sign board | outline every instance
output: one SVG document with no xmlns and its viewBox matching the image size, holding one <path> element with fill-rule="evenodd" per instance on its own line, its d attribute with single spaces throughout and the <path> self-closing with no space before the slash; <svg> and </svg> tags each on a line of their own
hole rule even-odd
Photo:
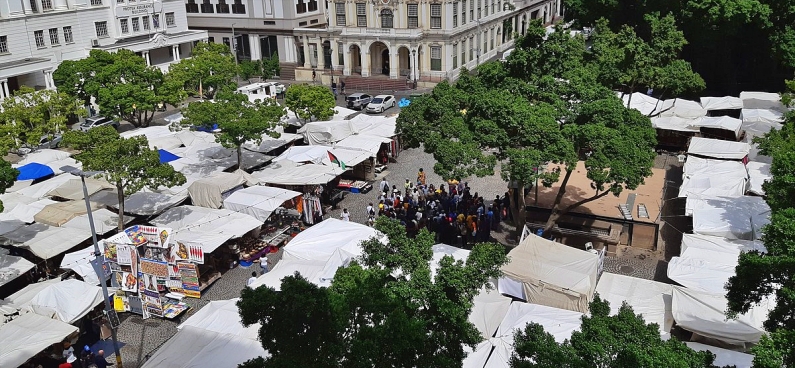
<svg viewBox="0 0 795 368">
<path fill-rule="evenodd" d="M 148 3 L 142 3 L 126 5 L 122 5 L 116 6 L 115 11 L 117 18 L 124 18 L 132 16 L 137 16 L 158 13 L 162 12 L 162 4 L 159 2 L 152 2 Z"/>
</svg>

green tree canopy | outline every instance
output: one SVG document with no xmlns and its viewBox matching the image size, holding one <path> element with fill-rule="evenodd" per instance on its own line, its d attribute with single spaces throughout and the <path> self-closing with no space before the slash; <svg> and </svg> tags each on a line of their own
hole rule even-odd
<svg viewBox="0 0 795 368">
<path fill-rule="evenodd" d="M 0 140 L 5 148 L 2 152 L 7 152 L 7 148 L 13 148 L 18 151 L 24 147 L 35 149 L 39 145 L 42 138 L 46 136 L 51 139 L 54 134 L 60 133 L 66 130 L 66 123 L 71 116 L 80 116 L 84 114 L 85 110 L 81 105 L 80 101 L 67 94 L 53 90 L 44 90 L 36 91 L 28 87 L 23 87 L 14 93 L 13 96 L 2 101 L 1 105 L 0 119 L 2 136 Z"/>
<path fill-rule="evenodd" d="M 462 178 L 472 175 L 492 175 L 497 161 L 501 162 L 501 173 L 504 179 L 515 184 L 516 200 L 511 207 L 519 224 L 524 224 L 524 188 L 538 179 L 547 187 L 562 179 L 545 231 L 551 229 L 562 215 L 576 207 L 609 194 L 619 195 L 623 189 L 635 189 L 650 175 L 655 155 L 656 134 L 649 119 L 635 110 L 627 109 L 611 91 L 598 83 L 585 58 L 584 40 L 556 31 L 544 41 L 542 28 L 536 23 L 527 36 L 517 41 L 518 46 L 505 63 L 491 63 L 479 68 L 477 77 L 463 71 L 455 84 L 441 83 L 429 94 L 413 101 L 398 117 L 398 126 L 407 147 L 422 147 L 435 158 L 434 171 L 444 178 Z M 579 161 L 584 161 L 593 191 L 571 205 L 561 206 L 567 184 Z M 542 172 L 548 163 L 557 164 L 552 171 Z"/>
<path fill-rule="evenodd" d="M 19 175 L 19 171 L 11 166 L 11 163 L 5 160 L 0 160 L 0 194 L 5 193 L 5 190 L 13 185 Z M 0 213 L 4 209 L 2 201 L 0 201 Z"/>
<path fill-rule="evenodd" d="M 259 338 L 271 356 L 246 362 L 242 367 L 438 367 L 460 368 L 465 355 L 463 345 L 475 346 L 483 338 L 468 318 L 474 297 L 490 278 L 500 276 L 499 267 L 507 260 L 503 247 L 492 243 L 481 243 L 474 247 L 466 262 L 456 261 L 450 256 L 443 257 L 434 277 L 430 270 L 434 238 L 424 229 L 414 239 L 406 237 L 405 228 L 395 221 L 382 217 L 374 225 L 388 237 L 388 245 L 374 238 L 363 243 L 364 254 L 359 261 L 337 271 L 329 288 L 315 286 L 297 274 L 282 279 L 281 292 L 262 286 L 256 289 L 244 289 L 238 304 L 244 325 L 260 323 Z"/>
<path fill-rule="evenodd" d="M 646 324 L 641 316 L 635 314 L 631 307 L 624 303 L 616 315 L 611 316 L 609 304 L 597 295 L 590 304 L 590 316 L 583 316 L 581 328 L 573 333 L 570 339 L 559 344 L 540 324 L 531 323 L 524 329 L 516 332 L 514 342 L 515 351 L 510 363 L 512 368 L 587 368 L 591 367 L 632 368 L 679 367 L 684 368 L 712 368 L 715 356 L 709 352 L 694 351 L 677 339 L 662 340 L 656 323 Z"/>
<path fill-rule="evenodd" d="M 333 93 L 325 86 L 321 85 L 297 84 L 293 84 L 285 91 L 285 104 L 287 108 L 294 112 L 296 116 L 306 122 L 314 120 L 324 121 L 333 117 L 336 103 Z"/>
<path fill-rule="evenodd" d="M 153 66 L 147 66 L 145 60 L 131 51 L 124 49 L 112 53 L 102 50 L 92 49 L 88 58 L 60 65 L 53 75 L 56 85 L 77 98 L 87 100 L 94 97 L 102 115 L 119 120 L 125 120 L 137 127 L 149 126 L 160 103 L 176 105 L 184 99 L 184 91 L 165 84 L 165 77 L 161 70 Z"/>
<path fill-rule="evenodd" d="M 763 137 L 757 139 L 762 154 L 773 158 L 770 170 L 772 178 L 763 184 L 767 201 L 771 209 L 770 223 L 763 228 L 763 240 L 767 253 L 751 252 L 741 254 L 736 269 L 736 275 L 731 277 L 727 285 L 730 316 L 745 313 L 755 304 L 772 295 L 776 296 L 776 305 L 769 313 L 764 326 L 771 335 L 763 337 L 759 345 L 754 348 L 754 367 L 762 368 L 783 367 L 795 367 L 795 277 L 795 242 L 795 159 L 795 114 L 788 112 L 782 130 L 772 130 Z M 787 81 L 790 88 L 784 99 L 788 103 L 792 101 L 794 81 Z"/>
<path fill-rule="evenodd" d="M 184 184 L 186 180 L 184 175 L 174 170 L 173 166 L 166 164 L 161 164 L 158 151 L 150 148 L 146 136 L 138 136 L 127 138 L 120 137 L 113 127 L 104 126 L 84 132 L 72 132 L 64 137 L 64 144 L 83 150 L 73 157 L 83 164 L 83 169 L 87 171 L 101 171 L 103 176 L 112 184 L 116 186 L 119 205 L 119 230 L 123 229 L 124 198 L 146 187 L 153 190 L 163 186 L 170 187 Z"/>
<path fill-rule="evenodd" d="M 231 91 L 225 91 L 218 94 L 213 102 L 203 101 L 190 103 L 185 110 L 185 118 L 181 124 L 192 126 L 199 126 L 210 127 L 217 123 L 221 133 L 216 135 L 216 140 L 225 147 L 237 149 L 238 167 L 243 170 L 242 153 L 242 145 L 249 141 L 253 141 L 257 144 L 261 143 L 263 134 L 268 134 L 275 137 L 280 135 L 275 131 L 286 111 L 272 99 L 257 100 L 253 103 L 249 101 L 248 96 Z"/>
<path fill-rule="evenodd" d="M 216 93 L 230 86 L 236 87 L 235 79 L 238 73 L 238 67 L 235 62 L 235 57 L 228 46 L 221 44 L 200 42 L 193 48 L 191 57 L 182 60 L 170 66 L 167 76 L 169 85 L 186 91 L 191 94 L 202 95 L 212 99 Z"/>
</svg>

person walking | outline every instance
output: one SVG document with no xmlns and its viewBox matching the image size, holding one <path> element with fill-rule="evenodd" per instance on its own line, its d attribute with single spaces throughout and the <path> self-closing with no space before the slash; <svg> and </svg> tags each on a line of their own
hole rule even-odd
<svg viewBox="0 0 795 368">
<path fill-rule="evenodd" d="M 423 168 L 420 168 L 417 175 L 417 180 L 420 185 L 425 185 L 426 183 L 426 175 Z"/>
<path fill-rule="evenodd" d="M 108 363 L 104 355 L 104 350 L 99 350 L 96 355 L 94 359 L 94 365 L 98 368 L 106 368 L 109 366 L 113 365 L 112 363 Z"/>
<path fill-rule="evenodd" d="M 340 216 L 343 221 L 349 222 L 350 220 L 350 215 L 347 209 L 348 208 L 344 208 Z"/>
<path fill-rule="evenodd" d="M 247 280 L 246 285 L 247 286 L 249 286 L 255 282 L 257 278 L 257 274 L 256 272 L 252 272 L 251 277 Z"/>
<path fill-rule="evenodd" d="M 390 187 L 389 183 L 384 176 L 381 181 L 379 187 L 381 190 L 381 191 L 386 193 L 390 192 Z"/>
</svg>

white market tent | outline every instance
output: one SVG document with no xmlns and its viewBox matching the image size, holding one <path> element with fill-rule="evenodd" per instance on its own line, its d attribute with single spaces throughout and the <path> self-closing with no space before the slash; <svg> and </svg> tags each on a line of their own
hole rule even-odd
<svg viewBox="0 0 795 368">
<path fill-rule="evenodd" d="M 698 155 L 710 158 L 733 160 L 739 160 L 744 158 L 750 153 L 750 145 L 743 142 L 733 142 L 721 140 L 696 137 L 692 137 L 688 150 L 689 155 L 690 154 Z"/>
<path fill-rule="evenodd" d="M 224 198 L 224 194 L 236 188 L 240 189 L 244 186 L 251 186 L 259 184 L 259 180 L 242 170 L 238 170 L 232 173 L 221 172 L 209 177 L 194 181 L 188 188 L 188 193 L 191 199 L 192 205 L 216 209 L 223 205 Z"/>
<path fill-rule="evenodd" d="M 323 185 L 328 183 L 340 175 L 344 171 L 338 167 L 319 164 L 303 164 L 288 160 L 281 160 L 271 164 L 259 171 L 252 173 L 252 176 L 258 179 L 263 184 L 290 185 Z"/>
<path fill-rule="evenodd" d="M 38 163 L 46 165 L 53 162 L 64 160 L 71 157 L 70 153 L 64 151 L 52 149 L 42 149 L 31 153 L 27 154 L 23 159 L 18 162 L 19 165 L 25 165 L 31 163 Z"/>
<path fill-rule="evenodd" d="M 383 143 L 389 143 L 392 139 L 377 136 L 360 134 L 350 136 L 334 144 L 333 148 L 337 149 L 356 150 L 370 153 L 371 157 L 375 157 L 378 153 Z"/>
<path fill-rule="evenodd" d="M 168 209 L 173 207 L 181 203 L 188 198 L 188 194 L 187 189 L 174 194 L 145 191 L 137 192 L 125 197 L 124 204 L 124 212 L 127 213 L 140 216 L 150 216 L 157 215 Z M 118 204 L 117 193 L 114 191 L 102 191 L 91 197 L 91 201 L 98 202 L 115 209 L 118 210 Z"/>
<path fill-rule="evenodd" d="M 241 213 L 247 214 L 263 222 L 269 218 L 273 211 L 282 206 L 284 202 L 300 196 L 300 192 L 279 188 L 263 186 L 253 186 L 233 192 L 230 196 L 223 200 L 223 208 Z"/>
<path fill-rule="evenodd" d="M 617 96 L 623 100 L 624 106 L 640 111 L 643 115 L 650 116 L 661 111 L 662 103 L 663 101 L 639 92 L 635 92 L 630 95 L 623 94 L 620 92 L 616 92 Z"/>
<path fill-rule="evenodd" d="M 434 279 L 440 266 L 440 263 L 445 256 L 450 256 L 456 261 L 461 261 L 465 263 L 471 251 L 440 243 L 433 246 L 432 249 L 433 255 L 430 264 L 431 278 Z"/>
<path fill-rule="evenodd" d="M 483 287 L 473 300 L 473 307 L 467 320 L 476 326 L 481 333 L 481 336 L 485 339 L 491 338 L 496 332 L 507 312 L 513 300 L 502 295 L 496 290 L 489 290 Z"/>
<path fill-rule="evenodd" d="M 743 109 L 743 101 L 739 97 L 727 96 L 723 97 L 701 97 L 700 100 L 701 104 L 704 109 L 709 111 L 718 110 L 726 110 Z"/>
<path fill-rule="evenodd" d="M 8 219 L 15 219 L 27 223 L 31 223 L 36 221 L 35 218 L 44 208 L 50 205 L 59 203 L 49 199 L 41 199 L 25 204 L 21 203 L 11 207 L 6 207 L 4 213 Z"/>
<path fill-rule="evenodd" d="M 782 112 L 776 110 L 758 109 L 743 109 L 741 112 L 740 118 L 743 122 L 742 128 L 745 132 L 746 136 L 746 141 L 750 141 L 753 137 L 761 136 L 767 133 L 771 130 L 780 130 L 784 121 L 784 116 Z"/>
<path fill-rule="evenodd" d="M 580 312 L 587 312 L 590 301 L 596 288 L 600 259 L 598 255 L 561 244 L 533 235 L 529 235 L 508 254 L 510 261 L 502 267 L 503 277 L 499 279 L 498 288 L 501 293 L 525 300 L 529 303 L 533 303 Z"/>
<path fill-rule="evenodd" d="M 267 356 L 267 352 L 263 349 L 262 344 L 258 341 L 229 334 L 220 333 L 191 326 L 185 326 L 166 342 L 143 364 L 141 368 L 201 368 L 205 367 L 222 368 L 237 368 L 239 364 L 251 359 L 261 356 Z"/>
<path fill-rule="evenodd" d="M 742 120 L 728 116 L 706 117 L 706 116 L 696 120 L 691 123 L 694 127 L 720 129 L 731 131 L 735 133 L 735 137 L 740 137 L 742 125 Z"/>
<path fill-rule="evenodd" d="M 77 332 L 78 328 L 69 324 L 32 313 L 28 313 L 20 316 L 12 321 L 0 326 L 0 367 L 18 367 L 53 344 L 61 342 L 70 335 Z"/>
<path fill-rule="evenodd" d="M 762 197 L 751 196 L 733 197 L 727 197 L 689 196 L 686 203 L 686 214 L 692 214 L 693 220 L 693 232 L 697 234 L 722 237 L 733 239 L 755 240 L 761 238 L 763 225 L 769 224 L 770 208 Z"/>
<path fill-rule="evenodd" d="M 358 223 L 329 218 L 301 232 L 284 247 L 283 259 L 294 259 L 327 261 L 331 258 L 335 251 L 339 249 L 358 255 L 362 252 L 360 243 L 371 238 L 375 237 L 385 241 L 385 236 L 373 228 Z"/>
<path fill-rule="evenodd" d="M 684 168 L 683 181 L 679 191 L 679 197 L 687 197 L 692 194 L 716 196 L 741 196 L 745 194 L 748 180 L 748 174 L 745 167 L 742 162 L 711 159 L 706 159 L 695 156 L 690 156 L 685 163 Z"/>
<path fill-rule="evenodd" d="M 763 187 L 764 182 L 769 181 L 772 177 L 770 170 L 770 163 L 757 162 L 751 161 L 746 166 L 749 177 L 749 192 L 758 195 L 765 195 Z"/>
<path fill-rule="evenodd" d="M 654 128 L 658 129 L 667 130 L 687 132 L 695 133 L 700 131 L 697 125 L 696 125 L 699 118 L 686 118 L 675 116 L 655 116 L 650 119 Z"/>
<path fill-rule="evenodd" d="M 99 285 L 99 279 L 91 263 L 95 258 L 93 245 L 92 245 L 80 250 L 65 254 L 61 262 L 60 269 L 71 270 L 83 278 L 84 281 L 93 285 Z M 100 241 L 100 247 L 103 247 L 102 241 Z"/>
<path fill-rule="evenodd" d="M 716 357 L 712 365 L 719 367 L 730 366 L 734 366 L 737 368 L 751 368 L 753 365 L 753 355 L 703 344 L 695 342 L 684 342 L 690 348 L 697 351 L 708 351 L 713 353 Z"/>
<path fill-rule="evenodd" d="M 48 179 L 15 192 L 21 195 L 36 199 L 41 199 L 47 197 L 51 191 L 58 188 L 65 183 L 74 179 L 74 176 L 68 175 L 59 175 L 52 178 Z"/>
<path fill-rule="evenodd" d="M 684 234 L 681 249 L 680 256 L 672 258 L 669 264 L 667 274 L 670 279 L 691 289 L 715 293 L 725 292 L 724 286 L 730 277 L 734 275 L 739 256 L 742 252 L 754 250 L 765 251 L 764 246 L 758 241 L 731 240 L 719 237 L 693 234 Z"/>
<path fill-rule="evenodd" d="M 68 279 L 61 282 L 49 285 L 38 292 L 31 300 L 24 304 L 20 305 L 14 304 L 18 308 L 51 318 L 55 318 L 59 320 L 70 324 L 75 322 L 87 314 L 97 306 L 103 302 L 103 295 L 100 287 L 75 279 Z"/>
<path fill-rule="evenodd" d="M 170 209 L 150 222 L 154 225 L 173 229 L 171 241 L 180 242 L 187 245 L 201 245 L 205 253 L 211 253 L 229 239 L 238 238 L 261 226 L 262 222 L 248 215 L 224 209 L 212 209 L 195 206 L 183 206 Z"/>
<path fill-rule="evenodd" d="M 18 229 L 0 236 L 0 243 L 30 250 L 36 256 L 43 259 L 48 259 L 58 255 L 72 248 L 91 237 L 91 233 L 76 229 L 59 227 L 52 227 L 42 224 L 32 224 Z"/>
<path fill-rule="evenodd" d="M 715 294 L 688 289 L 684 287 L 674 286 L 673 295 L 672 310 L 675 322 L 679 327 L 705 337 L 720 340 L 733 345 L 756 344 L 764 333 L 763 323 L 767 317 L 768 311 L 774 307 L 776 301 L 769 298 L 764 299 L 761 303 L 752 307 L 747 313 L 740 315 L 735 319 L 728 319 L 725 314 L 728 307 L 728 302 L 724 293 Z"/>
<path fill-rule="evenodd" d="M 510 368 L 509 362 L 513 352 L 513 347 L 502 338 L 494 337 L 481 342 L 473 352 L 469 346 L 464 346 L 464 351 L 468 353 L 462 364 L 462 368 Z"/>
<path fill-rule="evenodd" d="M 363 114 L 361 114 L 350 120 L 358 131 L 360 135 L 367 135 L 393 139 L 397 134 L 397 115 L 389 116 L 374 116 Z"/>
<path fill-rule="evenodd" d="M 243 145 L 244 149 L 265 154 L 266 154 L 273 150 L 294 142 L 302 138 L 302 136 L 298 134 L 288 133 L 283 133 L 283 127 L 279 126 L 276 130 L 279 134 L 279 138 L 274 138 L 267 134 L 263 134 L 261 137 L 261 142 L 258 144 L 254 141 L 247 142 Z"/>
<path fill-rule="evenodd" d="M 326 265 L 327 261 L 290 259 L 283 259 L 276 264 L 269 272 L 260 276 L 248 287 L 252 288 L 256 288 L 260 286 L 264 286 L 272 288 L 277 291 L 280 291 L 282 279 L 285 277 L 294 275 L 297 272 L 310 282 L 319 286 L 321 286 L 320 278 Z"/>
<path fill-rule="evenodd" d="M 703 117 L 707 115 L 707 111 L 702 107 L 700 103 L 693 101 L 679 98 L 663 100 L 659 109 L 659 116 L 670 116 L 688 119 L 695 119 Z"/>
<path fill-rule="evenodd" d="M 730 254 L 732 258 L 736 259 L 741 252 L 759 251 L 765 253 L 767 252 L 761 240 L 752 241 L 744 240 L 728 239 L 721 237 L 692 234 L 683 234 L 680 255 L 689 249 L 694 248 L 723 253 Z"/>
<path fill-rule="evenodd" d="M 273 159 L 274 163 L 286 160 L 302 163 L 322 164 L 338 168 L 340 174 L 342 171 L 337 164 L 331 162 L 329 152 L 344 162 L 346 166 L 351 167 L 363 162 L 371 157 L 370 153 L 365 151 L 340 148 L 333 148 L 326 146 L 317 145 L 313 146 L 294 146 L 289 148 L 279 156 Z"/>
<path fill-rule="evenodd" d="M 7 254 L 0 254 L 0 286 L 4 285 L 24 274 L 36 266 L 35 264 L 21 257 L 14 256 Z"/>
<path fill-rule="evenodd" d="M 63 183 L 57 187 L 49 191 L 46 195 L 50 197 L 58 197 L 70 200 L 84 200 L 83 187 L 82 179 L 71 176 L 71 179 Z M 115 189 L 115 187 L 104 179 L 86 178 L 85 181 L 87 191 L 89 196 L 90 196 L 104 189 Z"/>
<path fill-rule="evenodd" d="M 349 120 L 338 120 L 336 121 L 322 121 L 310 122 L 306 124 L 298 130 L 299 134 L 303 135 L 304 141 L 310 145 L 331 145 L 350 136 L 359 133 Z"/>
<path fill-rule="evenodd" d="M 742 91 L 739 97 L 743 102 L 743 109 L 771 109 L 781 111 L 786 111 L 786 108 L 781 101 L 781 97 L 778 93 L 760 92 L 754 92 Z"/>
<path fill-rule="evenodd" d="M 118 225 L 119 215 L 103 208 L 92 212 L 93 219 L 96 233 L 102 235 L 118 229 Z M 80 230 L 90 233 L 91 229 L 87 213 L 75 217 L 62 225 L 62 227 Z M 124 216 L 124 223 L 126 224 L 133 220 L 133 217 L 128 216 Z"/>
<path fill-rule="evenodd" d="M 8 214 L 2 213 L 4 214 L 0 214 L 0 236 L 7 233 L 18 229 L 27 225 L 26 223 Z M 0 249 L 0 254 L 2 251 Z"/>
<path fill-rule="evenodd" d="M 635 314 L 640 314 L 646 323 L 657 323 L 662 336 L 669 336 L 670 331 L 673 324 L 672 305 L 672 285 L 654 281 L 605 272 L 601 275 L 596 291 L 602 299 L 609 302 L 612 314 L 617 314 L 624 301 L 632 307 Z"/>
<path fill-rule="evenodd" d="M 248 327 L 244 327 L 236 304 L 239 298 L 225 300 L 211 301 L 177 327 L 180 330 L 188 326 L 219 333 L 228 334 L 257 341 L 260 324 L 255 324 Z"/>
<path fill-rule="evenodd" d="M 17 308 L 26 305 L 41 291 L 48 287 L 62 282 L 61 278 L 56 278 L 30 284 L 2 300 Z"/>
</svg>

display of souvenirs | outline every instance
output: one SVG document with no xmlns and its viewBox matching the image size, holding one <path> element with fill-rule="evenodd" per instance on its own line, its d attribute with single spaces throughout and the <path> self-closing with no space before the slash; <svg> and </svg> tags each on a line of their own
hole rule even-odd
<svg viewBox="0 0 795 368">
<path fill-rule="evenodd" d="M 134 273 L 128 272 L 122 272 L 121 274 L 122 276 L 120 282 L 121 289 L 124 291 L 134 292 L 138 292 L 138 281 L 137 277 Z"/>
<path fill-rule="evenodd" d="M 189 251 L 189 256 L 188 260 L 199 264 L 204 264 L 204 254 L 203 249 L 201 245 L 191 245 L 187 247 Z"/>
</svg>

